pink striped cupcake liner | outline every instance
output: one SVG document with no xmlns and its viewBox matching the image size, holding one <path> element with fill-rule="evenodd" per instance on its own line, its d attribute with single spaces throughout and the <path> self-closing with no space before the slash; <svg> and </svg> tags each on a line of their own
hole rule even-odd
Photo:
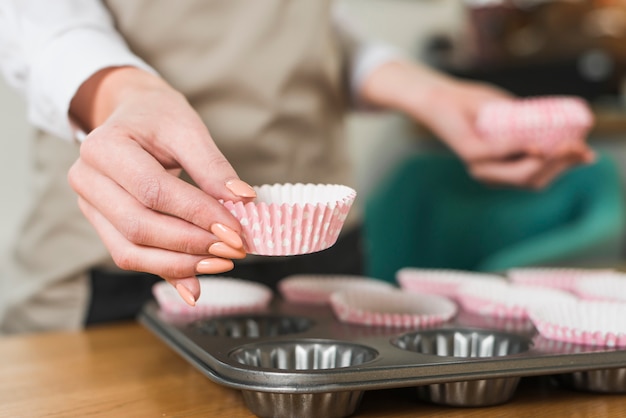
<svg viewBox="0 0 626 418">
<path fill-rule="evenodd" d="M 474 272 L 460 270 L 444 269 L 430 269 L 410 267 L 406 267 L 396 271 L 396 279 L 402 289 L 409 292 L 418 293 L 436 294 L 448 297 L 454 299 L 460 286 L 468 283 L 483 282 L 487 283 L 504 281 L 503 277 L 495 274 Z"/>
<path fill-rule="evenodd" d="M 289 276 L 281 280 L 278 284 L 278 289 L 284 299 L 292 302 L 308 304 L 329 304 L 331 295 L 336 292 L 366 289 L 381 291 L 392 290 L 396 288 L 392 284 L 375 279 L 363 276 L 351 275 L 306 275 L 302 274 Z"/>
<path fill-rule="evenodd" d="M 528 311 L 530 307 L 548 304 L 556 304 L 576 300 L 575 296 L 564 291 L 540 287 L 511 284 L 505 281 L 489 283 L 471 283 L 460 287 L 457 293 L 457 299 L 464 311 L 482 315 L 488 315 L 501 318 L 512 318 L 523 319 L 528 318 Z"/>
<path fill-rule="evenodd" d="M 273 294 L 270 288 L 262 284 L 240 279 L 208 276 L 199 278 L 201 290 L 201 295 L 194 307 L 187 305 L 182 299 L 172 285 L 164 281 L 155 284 L 152 290 L 161 310 L 165 313 L 171 315 L 183 315 L 197 317 L 242 313 L 261 310 L 267 307 L 273 298 Z"/>
<path fill-rule="evenodd" d="M 538 306 L 529 309 L 529 317 L 542 337 L 549 339 L 584 345 L 626 348 L 626 303 L 620 302 L 589 301 L 578 300 L 566 303 Z"/>
<path fill-rule="evenodd" d="M 340 322 L 369 326 L 407 328 L 423 328 L 435 326 L 451 320 L 457 314 L 457 305 L 446 297 L 435 295 L 421 295 L 404 292 L 400 290 L 391 290 L 382 292 L 369 289 L 339 292 L 333 293 L 330 298 L 331 307 Z"/>
<path fill-rule="evenodd" d="M 579 281 L 575 285 L 573 290 L 581 299 L 596 300 L 622 302 L 626 302 L 626 273 L 616 272 L 610 272 L 603 275 L 595 276 L 595 277 Z"/>
<path fill-rule="evenodd" d="M 311 253 L 324 250 L 335 244 L 356 196 L 355 190 L 345 185 L 303 184 L 297 183 L 254 186 L 258 198 L 249 203 L 227 201 L 222 203 L 241 224 L 245 251 L 251 254 L 270 256 L 285 256 Z"/>
<path fill-rule="evenodd" d="M 489 141 L 508 141 L 523 144 L 530 144 L 548 153 L 565 141 L 571 141 L 584 140 L 593 124 L 593 114 L 588 105 L 582 98 L 571 96 L 544 96 L 537 97 L 494 101 L 486 104 L 480 109 L 476 123 L 478 131 Z"/>
<path fill-rule="evenodd" d="M 579 281 L 601 277 L 614 270 L 608 269 L 590 269 L 558 267 L 521 267 L 509 269 L 506 274 L 510 281 L 517 284 L 546 287 L 572 292 Z"/>
</svg>

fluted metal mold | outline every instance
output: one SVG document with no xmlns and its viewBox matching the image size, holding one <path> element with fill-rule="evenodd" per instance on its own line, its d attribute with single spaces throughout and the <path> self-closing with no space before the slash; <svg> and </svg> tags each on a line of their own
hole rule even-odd
<svg viewBox="0 0 626 418">
<path fill-rule="evenodd" d="M 393 341 L 394 345 L 403 349 L 429 355 L 464 358 L 485 358 L 515 355 L 527 351 L 530 347 L 530 340 L 521 336 L 505 333 L 480 330 L 452 329 L 413 332 L 402 335 Z M 519 382 L 519 377 L 498 378 L 472 380 L 417 386 L 417 392 L 420 399 L 439 404 L 451 406 L 488 406 L 504 403 L 511 399 Z"/>
</svg>

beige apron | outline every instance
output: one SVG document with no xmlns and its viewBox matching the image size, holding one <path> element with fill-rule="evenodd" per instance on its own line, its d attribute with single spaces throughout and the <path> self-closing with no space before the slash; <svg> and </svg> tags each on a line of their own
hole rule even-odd
<svg viewBox="0 0 626 418">
<path fill-rule="evenodd" d="M 337 34 L 331 23 L 331 0 L 110 0 L 105 2 L 115 17 L 118 27 L 133 51 L 144 59 L 187 97 L 206 123 L 215 141 L 242 178 L 249 183 L 303 182 L 351 184 L 349 162 L 343 137 L 343 120 L 347 104 L 346 76 L 350 59 L 356 45 L 353 41 Z M 66 173 L 79 152 L 75 145 L 40 133 L 35 137 L 33 175 L 35 181 L 31 208 L 13 251 L 3 264 L 0 306 L 0 329 L 5 332 L 80 328 L 83 324 L 90 291 L 88 273 L 90 268 L 110 261 L 107 251 L 77 208 L 75 195 L 67 184 Z"/>
</svg>

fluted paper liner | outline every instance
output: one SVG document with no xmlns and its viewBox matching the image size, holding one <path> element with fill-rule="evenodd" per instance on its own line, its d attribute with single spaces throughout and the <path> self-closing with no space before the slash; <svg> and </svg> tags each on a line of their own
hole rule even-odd
<svg viewBox="0 0 626 418">
<path fill-rule="evenodd" d="M 542 287 L 511 284 L 507 282 L 496 282 L 492 283 L 479 283 L 462 285 L 457 292 L 457 299 L 465 311 L 483 315 L 490 315 L 502 318 L 512 318 L 523 319 L 528 318 L 528 309 L 531 307 L 569 302 L 578 299 L 573 295 L 564 291 Z"/>
<path fill-rule="evenodd" d="M 529 317 L 541 335 L 545 338 L 579 344 L 596 346 L 617 347 L 626 347 L 626 303 L 620 302 L 611 302 L 578 300 L 565 303 L 533 307 L 529 311 Z"/>
<path fill-rule="evenodd" d="M 293 302 L 311 304 L 326 304 L 330 303 L 330 297 L 334 292 L 367 289 L 383 291 L 395 289 L 395 287 L 389 283 L 368 277 L 355 275 L 308 275 L 303 274 L 289 276 L 281 280 L 278 284 L 278 288 L 283 297 L 288 301 Z"/>
<path fill-rule="evenodd" d="M 565 141 L 584 140 L 593 124 L 593 114 L 585 101 L 579 97 L 571 96 L 539 96 L 537 97 L 494 101 L 486 104 L 480 109 L 476 122 L 478 131 L 489 141 L 507 141 L 522 144 L 530 144 L 546 152 L 550 151 Z"/>
<path fill-rule="evenodd" d="M 382 292 L 369 289 L 338 292 L 332 294 L 330 298 L 332 308 L 336 316 L 340 321 L 348 323 L 371 326 L 400 327 L 431 327 L 451 320 L 457 314 L 457 307 L 455 303 L 446 297 L 435 295 L 422 295 L 405 292 L 398 290 L 391 290 Z"/>
<path fill-rule="evenodd" d="M 396 271 L 396 279 L 402 289 L 414 293 L 422 293 L 437 294 L 455 299 L 458 290 L 460 286 L 468 283 L 483 282 L 489 283 L 493 281 L 497 282 L 505 280 L 503 277 L 495 274 L 474 272 L 470 271 L 447 269 L 434 269 L 410 267 L 406 267 Z"/>
<path fill-rule="evenodd" d="M 603 275 L 597 276 L 579 281 L 574 286 L 573 291 L 582 299 L 626 302 L 626 273 L 618 272 L 610 272 Z"/>
<path fill-rule="evenodd" d="M 247 203 L 227 201 L 222 204 L 239 220 L 242 227 L 245 250 L 251 254 L 274 256 L 285 256 L 312 253 L 326 249 L 335 244 L 357 193 L 352 188 L 340 185 L 306 184 L 273 184 L 253 187 L 258 195 L 255 201 Z"/>
<path fill-rule="evenodd" d="M 591 269 L 558 267 L 518 267 L 507 270 L 507 276 L 511 282 L 524 285 L 539 286 L 558 289 L 573 292 L 577 283 L 582 280 L 593 279 L 603 276 L 613 271 L 610 269 Z"/>
<path fill-rule="evenodd" d="M 182 299 L 172 285 L 164 281 L 156 283 L 152 289 L 155 297 L 162 311 L 172 314 L 190 315 L 194 316 L 217 315 L 249 312 L 265 308 L 270 302 L 273 295 L 271 289 L 262 284 L 250 281 L 235 278 L 213 277 L 200 277 L 201 295 L 194 307 L 187 305 Z"/>
</svg>

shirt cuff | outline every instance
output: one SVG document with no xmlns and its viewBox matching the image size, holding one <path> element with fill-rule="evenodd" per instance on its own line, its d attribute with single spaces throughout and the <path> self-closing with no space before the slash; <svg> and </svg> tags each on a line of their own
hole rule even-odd
<svg viewBox="0 0 626 418">
<path fill-rule="evenodd" d="M 27 91 L 28 101 L 34 105 L 28 109 L 29 120 L 36 126 L 62 138 L 70 140 L 74 138 L 80 140 L 85 137 L 70 120 L 69 113 L 70 102 L 81 85 L 96 72 L 107 67 L 134 66 L 156 74 L 155 70 L 131 52 L 119 34 L 97 28 L 77 28 L 62 33 L 55 37 L 33 61 L 31 80 Z"/>
<path fill-rule="evenodd" d="M 397 48 L 382 42 L 364 42 L 359 48 L 354 59 L 350 84 L 350 89 L 356 109 L 373 109 L 363 103 L 360 96 L 364 82 L 374 71 L 384 64 L 395 61 L 405 61 L 409 59 L 405 54 Z"/>
</svg>

